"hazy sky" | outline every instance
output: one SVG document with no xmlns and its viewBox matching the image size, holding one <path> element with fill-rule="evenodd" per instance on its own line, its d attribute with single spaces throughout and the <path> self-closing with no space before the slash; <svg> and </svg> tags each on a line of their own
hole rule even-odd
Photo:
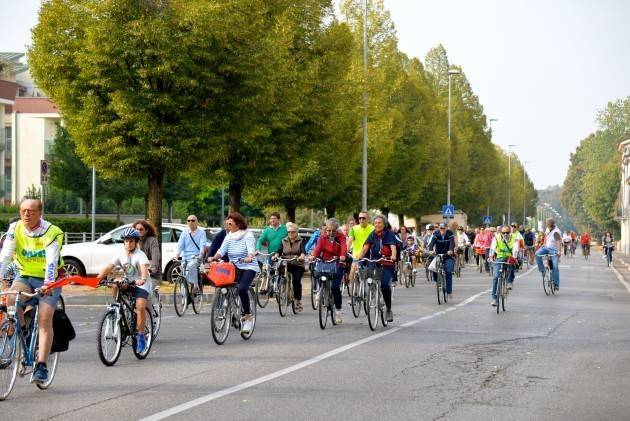
<svg viewBox="0 0 630 421">
<path fill-rule="evenodd" d="M 522 160 L 533 161 L 526 167 L 537 188 L 563 183 L 571 153 L 583 138 L 596 129 L 595 115 L 607 102 L 630 95 L 630 0 L 543 0 L 516 1 L 506 0 L 451 0 L 447 1 L 385 0 L 397 28 L 401 51 L 423 59 L 429 49 L 440 43 L 446 47 L 451 63 L 462 66 L 488 117 L 499 119 L 493 124 L 494 142 L 506 148 L 508 144 L 518 145 L 514 149 Z M 0 51 L 23 51 L 30 40 L 30 28 L 36 23 L 39 0 L 0 0 L 0 15 L 4 18 L 0 30 Z"/>
</svg>

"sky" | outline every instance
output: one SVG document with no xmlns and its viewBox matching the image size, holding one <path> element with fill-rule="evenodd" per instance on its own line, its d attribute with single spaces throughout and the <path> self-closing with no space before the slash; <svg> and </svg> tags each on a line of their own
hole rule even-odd
<svg viewBox="0 0 630 421">
<path fill-rule="evenodd" d="M 400 50 L 422 60 L 431 48 L 441 43 L 446 49 L 451 63 L 462 67 L 489 118 L 499 119 L 493 125 L 493 141 L 505 149 L 511 144 L 516 145 L 513 150 L 522 161 L 531 161 L 525 166 L 537 189 L 563 183 L 568 168 L 570 155 L 584 138 L 597 129 L 596 113 L 610 102 L 630 95 L 630 0 L 451 0 L 447 1 L 405 0 L 383 0 L 397 29 Z M 3 18 L 0 28 L 0 51 L 23 51 L 30 42 L 30 28 L 36 24 L 40 0 L 0 0 L 0 14 Z"/>
</svg>

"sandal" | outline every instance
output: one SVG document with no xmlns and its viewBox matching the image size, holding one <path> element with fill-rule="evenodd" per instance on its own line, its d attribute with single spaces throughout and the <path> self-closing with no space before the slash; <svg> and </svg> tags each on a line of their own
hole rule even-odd
<svg viewBox="0 0 630 421">
<path fill-rule="evenodd" d="M 303 311 L 303 306 L 301 302 L 298 302 L 296 305 L 296 312 L 299 313 Z"/>
</svg>

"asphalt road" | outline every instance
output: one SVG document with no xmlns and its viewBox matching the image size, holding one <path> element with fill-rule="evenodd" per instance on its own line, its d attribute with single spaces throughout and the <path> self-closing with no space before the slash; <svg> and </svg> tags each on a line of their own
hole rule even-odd
<svg viewBox="0 0 630 421">
<path fill-rule="evenodd" d="M 204 314 L 179 318 L 167 307 L 159 337 L 146 361 L 138 361 L 127 346 L 115 367 L 104 367 L 96 353 L 96 324 L 104 305 L 67 307 L 79 336 L 64 355 L 54 383 L 48 391 L 40 391 L 20 377 L 10 398 L 0 404 L 0 419 L 116 420 L 166 417 L 190 420 L 366 419 L 461 420 L 479 419 L 524 420 L 627 419 L 630 409 L 629 345 L 630 285 L 625 284 L 595 255 L 586 263 L 581 257 L 562 260 L 560 295 L 545 297 L 538 271 L 522 271 L 509 298 L 507 312 L 497 315 L 488 295 L 490 279 L 468 267 L 461 278 L 455 280 L 455 298 L 446 305 L 437 305 L 434 287 L 419 276 L 415 289 L 397 288 L 394 300 L 395 323 L 371 333 L 364 315 L 354 320 L 344 297 L 344 324 L 321 330 L 307 300 L 304 313 L 280 319 L 274 302 L 259 312 L 254 338 L 246 342 L 233 329 L 225 345 L 216 346 L 210 335 L 209 304 Z"/>
</svg>

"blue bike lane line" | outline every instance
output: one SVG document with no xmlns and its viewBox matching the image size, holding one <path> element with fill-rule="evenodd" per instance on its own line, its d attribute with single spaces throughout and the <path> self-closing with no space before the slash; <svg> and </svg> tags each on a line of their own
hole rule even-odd
<svg viewBox="0 0 630 421">
<path fill-rule="evenodd" d="M 486 289 L 476 294 L 453 306 L 413 320 L 405 323 L 401 325 L 347 344 L 285 368 L 251 380 L 240 384 L 211 393 L 164 410 L 144 418 L 139 421 L 158 421 L 181 413 L 215 400 L 270 381 L 310 366 L 360 346 L 393 334 L 404 329 L 449 313 L 469 304 L 476 300 L 480 297 L 491 292 L 491 289 Z M 537 268 L 534 266 L 524 273 L 516 276 L 516 279 L 526 276 Z"/>
</svg>

